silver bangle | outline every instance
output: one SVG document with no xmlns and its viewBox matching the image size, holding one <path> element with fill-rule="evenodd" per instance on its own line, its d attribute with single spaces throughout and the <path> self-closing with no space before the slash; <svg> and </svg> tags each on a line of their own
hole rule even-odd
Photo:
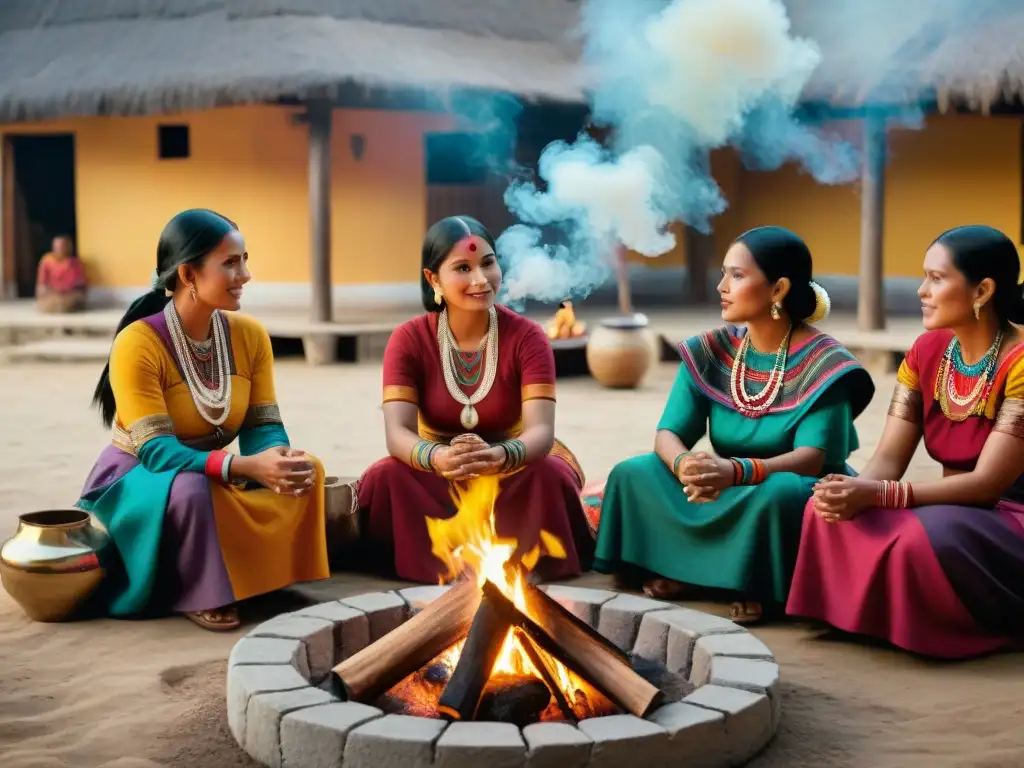
<svg viewBox="0 0 1024 768">
<path fill-rule="evenodd" d="M 233 454 L 229 453 L 222 465 L 221 473 L 223 482 L 226 484 L 230 484 L 230 466 L 233 458 Z"/>
</svg>

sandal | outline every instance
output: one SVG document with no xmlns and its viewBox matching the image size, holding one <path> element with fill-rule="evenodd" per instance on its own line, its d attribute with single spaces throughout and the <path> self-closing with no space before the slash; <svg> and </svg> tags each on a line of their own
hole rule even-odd
<svg viewBox="0 0 1024 768">
<path fill-rule="evenodd" d="M 754 624 L 760 622 L 763 617 L 763 608 L 760 602 L 752 601 L 738 601 L 731 604 L 730 609 L 730 619 L 737 624 L 746 625 Z"/>
<path fill-rule="evenodd" d="M 680 600 L 684 598 L 687 592 L 687 584 L 670 579 L 658 578 L 647 582 L 643 586 L 643 590 L 644 594 L 651 598 L 659 600 Z"/>
<path fill-rule="evenodd" d="M 220 608 L 186 613 L 182 615 L 200 627 L 209 631 L 220 632 L 232 631 L 240 627 L 241 623 L 238 610 L 234 605 Z"/>
</svg>

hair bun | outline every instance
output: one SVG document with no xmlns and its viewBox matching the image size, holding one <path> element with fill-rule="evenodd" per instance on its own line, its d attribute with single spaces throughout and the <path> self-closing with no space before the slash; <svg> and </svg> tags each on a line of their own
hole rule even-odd
<svg viewBox="0 0 1024 768">
<path fill-rule="evenodd" d="M 811 316 L 804 321 L 809 324 L 814 324 L 826 318 L 830 314 L 831 304 L 830 299 L 827 293 L 820 285 L 811 280 L 809 284 L 815 296 L 815 309 Z"/>
</svg>

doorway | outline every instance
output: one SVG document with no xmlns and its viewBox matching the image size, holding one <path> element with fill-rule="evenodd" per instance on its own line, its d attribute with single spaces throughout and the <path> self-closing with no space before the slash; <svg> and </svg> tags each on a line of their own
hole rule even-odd
<svg viewBox="0 0 1024 768">
<path fill-rule="evenodd" d="M 68 235 L 77 246 L 75 195 L 75 143 L 73 134 L 42 134 L 38 135 L 7 135 L 4 140 L 3 189 L 4 283 L 10 296 L 21 298 L 34 297 L 38 264 L 43 255 L 49 251 L 52 239 L 60 235 Z"/>
</svg>

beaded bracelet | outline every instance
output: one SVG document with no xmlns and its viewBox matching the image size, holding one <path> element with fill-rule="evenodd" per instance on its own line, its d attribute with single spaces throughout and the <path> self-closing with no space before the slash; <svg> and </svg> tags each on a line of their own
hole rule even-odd
<svg viewBox="0 0 1024 768">
<path fill-rule="evenodd" d="M 887 480 L 881 480 L 878 485 L 876 500 L 877 505 L 884 508 L 904 509 L 915 505 L 911 483 L 906 482 Z"/>
<path fill-rule="evenodd" d="M 694 453 L 690 451 L 684 451 L 677 455 L 673 461 L 673 474 L 678 477 L 679 471 L 679 467 L 683 459 L 688 457 L 694 455 Z"/>
<path fill-rule="evenodd" d="M 433 454 L 443 445 L 442 443 L 420 440 L 415 445 L 412 450 L 410 462 L 413 467 L 422 471 L 429 472 L 434 472 L 433 462 Z"/>
<path fill-rule="evenodd" d="M 730 460 L 733 465 L 734 475 L 733 480 L 733 484 L 737 486 L 746 485 L 757 485 L 764 481 L 767 474 L 763 460 L 758 459 L 738 458 L 731 458 Z"/>
<path fill-rule="evenodd" d="M 502 473 L 508 473 L 519 469 L 525 461 L 526 453 L 526 447 L 522 440 L 516 439 L 504 441 L 498 444 L 505 449 L 506 455 L 506 459 L 502 468 Z"/>
</svg>

